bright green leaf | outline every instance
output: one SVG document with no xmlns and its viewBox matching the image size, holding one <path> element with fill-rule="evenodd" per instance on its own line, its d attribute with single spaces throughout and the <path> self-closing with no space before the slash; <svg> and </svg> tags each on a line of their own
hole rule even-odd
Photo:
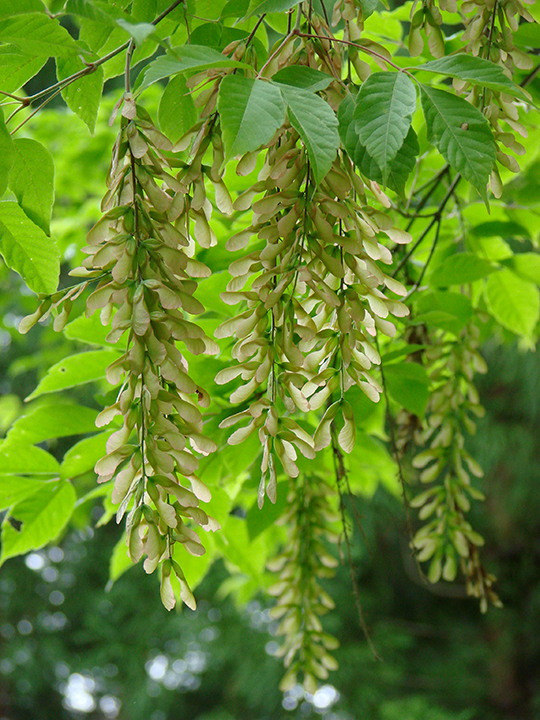
<svg viewBox="0 0 540 720">
<path fill-rule="evenodd" d="M 83 439 L 71 447 L 65 455 L 60 466 L 60 477 L 64 479 L 72 479 L 92 470 L 98 460 L 106 454 L 106 443 L 113 431 L 103 432 Z"/>
<path fill-rule="evenodd" d="M 503 261 L 503 264 L 511 270 L 517 275 L 537 285 L 540 285 L 540 254 L 531 252 L 532 253 L 522 253 L 516 254 L 509 258 Z"/>
<path fill-rule="evenodd" d="M 70 483 L 65 481 L 59 481 L 55 483 L 46 483 L 42 489 L 18 503 L 12 508 L 10 516 L 23 523 L 19 530 L 15 529 L 8 520 L 4 521 L 2 536 L 2 554 L 0 558 L 0 565 L 9 558 L 40 548 L 56 539 L 68 522 L 72 514 L 76 499 L 76 494 Z"/>
<path fill-rule="evenodd" d="M 474 312 L 470 301 L 467 296 L 457 293 L 441 291 L 419 293 L 417 301 L 417 311 L 413 318 L 415 323 L 424 323 L 458 334 L 472 317 Z"/>
<path fill-rule="evenodd" d="M 470 55 L 459 53 L 437 59 L 418 66 L 414 70 L 422 70 L 468 81 L 490 89 L 519 97 L 528 100 L 528 95 L 505 74 L 502 67 L 488 60 Z"/>
<path fill-rule="evenodd" d="M 129 33 L 134 40 L 136 45 L 139 46 L 143 44 L 148 38 L 155 34 L 156 29 L 155 26 L 149 23 L 143 23 L 133 24 L 123 19 L 118 19 L 116 22 L 122 29 Z"/>
<path fill-rule="evenodd" d="M 98 313 L 94 313 L 89 319 L 84 315 L 80 316 L 66 325 L 63 332 L 66 338 L 79 341 L 83 343 L 105 347 L 115 347 L 118 349 L 125 347 L 125 340 L 120 340 L 118 344 L 114 345 L 108 342 L 106 338 L 110 331 L 109 327 L 103 326 Z"/>
<path fill-rule="evenodd" d="M 98 66 L 95 71 L 86 75 L 71 83 L 62 90 L 62 95 L 67 105 L 88 127 L 91 134 L 93 134 L 100 105 L 103 90 L 104 76 L 103 66 Z M 85 67 L 79 57 L 72 57 L 68 58 L 58 58 L 56 62 L 58 79 L 61 80 L 81 70 Z"/>
<path fill-rule="evenodd" d="M 450 165 L 475 187 L 483 199 L 487 202 L 487 183 L 494 165 L 496 149 L 492 133 L 486 119 L 479 110 L 462 98 L 445 91 L 422 85 L 421 90 L 422 104 L 426 121 L 428 140 L 435 145 Z"/>
<path fill-rule="evenodd" d="M 354 115 L 358 137 L 370 155 L 378 164 L 382 172 L 385 184 L 389 173 L 391 161 L 395 158 L 409 132 L 413 114 L 416 108 L 416 90 L 412 80 L 403 72 L 380 72 L 373 74 L 364 82 L 358 95 Z"/>
<path fill-rule="evenodd" d="M 9 475 L 0 475 L 0 512 L 29 497 L 44 487 L 44 479 L 38 480 L 32 478 Z"/>
<path fill-rule="evenodd" d="M 443 287 L 447 287 L 455 285 L 467 284 L 483 278 L 497 270 L 497 267 L 490 262 L 472 253 L 463 252 L 452 255 L 444 259 L 441 265 L 435 268 L 430 277 L 430 284 L 434 286 Z"/>
<path fill-rule="evenodd" d="M 288 114 L 291 124 L 300 136 L 307 149 L 315 182 L 318 184 L 322 181 L 332 165 L 339 147 L 338 121 L 334 112 L 327 102 L 317 95 L 304 89 L 284 86 L 280 87 L 288 107 Z"/>
<path fill-rule="evenodd" d="M 121 577 L 126 571 L 135 566 L 127 553 L 126 534 L 124 532 L 114 547 L 111 557 L 109 568 L 109 576 L 110 582 L 109 586 Z"/>
<path fill-rule="evenodd" d="M 248 511 L 246 515 L 247 528 L 250 541 L 253 541 L 256 537 L 273 524 L 283 513 L 287 505 L 288 487 L 288 482 L 281 482 L 277 484 L 277 497 L 275 505 L 267 502 L 263 510 L 259 509 L 256 500 Z"/>
<path fill-rule="evenodd" d="M 18 202 L 28 217 L 46 233 L 50 235 L 50 225 L 52 209 L 54 198 L 54 160 L 49 150 L 36 140 L 25 138 L 16 138 L 13 143 L 14 153 L 14 159 L 9 180 L 10 188 L 16 196 Z"/>
<path fill-rule="evenodd" d="M 171 79 L 161 96 L 158 113 L 158 117 L 161 128 L 164 134 L 174 143 L 178 141 L 196 122 L 197 116 L 191 90 L 187 88 L 185 75 L 178 75 Z"/>
<path fill-rule="evenodd" d="M 70 401 L 59 398 L 34 405 L 26 410 L 15 422 L 7 435 L 8 443 L 21 442 L 29 444 L 36 444 L 48 439 L 87 433 L 96 431 L 95 422 L 97 411 Z"/>
<path fill-rule="evenodd" d="M 0 252 L 3 256 L 7 265 L 20 274 L 30 289 L 37 293 L 53 293 L 57 288 L 60 266 L 60 257 L 56 242 L 53 238 L 47 237 L 43 230 L 31 221 L 16 202 L 0 202 Z"/>
<path fill-rule="evenodd" d="M 10 172 L 14 159 L 14 151 L 12 138 L 5 124 L 2 108 L 0 106 L 0 197 L 3 195 L 8 185 L 8 180 Z"/>
<path fill-rule="evenodd" d="M 533 283 L 524 280 L 506 268 L 490 276 L 486 284 L 485 295 L 489 311 L 502 326 L 519 335 L 530 339 L 538 321 L 540 310 L 540 297 L 538 289 Z"/>
<path fill-rule="evenodd" d="M 0 17 L 5 18 L 28 13 L 41 12 L 45 12 L 45 8 L 41 0 L 0 0 Z"/>
<path fill-rule="evenodd" d="M 348 479 L 350 487 L 353 493 L 357 493 L 370 498 L 382 482 L 393 494 L 398 494 L 401 489 L 398 481 L 396 465 L 382 441 L 363 432 L 357 434 L 355 446 L 351 454 L 347 456 L 346 461 L 348 469 Z"/>
<path fill-rule="evenodd" d="M 285 106 L 279 89 L 270 83 L 229 74 L 221 82 L 219 91 L 218 108 L 220 114 L 226 160 L 232 157 L 256 150 L 270 141 L 278 128 L 282 125 L 285 119 Z"/>
<path fill-rule="evenodd" d="M 36 57 L 18 52 L 18 49 L 11 45 L 0 46 L 0 87 L 6 92 L 13 93 L 22 87 L 33 77 L 39 72 L 47 60 L 47 56 Z"/>
<path fill-rule="evenodd" d="M 11 442 L 4 440 L 0 445 L 0 474 L 5 475 L 43 475 L 47 476 L 58 475 L 60 466 L 56 459 L 42 448 L 36 447 L 25 442 Z"/>
<path fill-rule="evenodd" d="M 44 13 L 30 13 L 11 18 L 0 22 L 0 36 L 3 43 L 12 43 L 31 56 L 42 55 L 53 57 L 75 55 L 81 53 L 82 49 L 57 20 L 50 17 Z"/>
<path fill-rule="evenodd" d="M 424 414 L 429 397 L 429 378 L 424 367 L 416 362 L 405 362 L 397 364 L 387 365 L 384 369 L 384 374 L 387 390 L 394 400 L 404 407 L 405 409 L 421 418 Z"/>
<path fill-rule="evenodd" d="M 119 356 L 117 352 L 106 350 L 94 350 L 70 356 L 52 366 L 33 392 L 26 399 L 27 401 L 48 393 L 55 392 L 92 382 L 105 378 L 105 369 Z"/>
</svg>

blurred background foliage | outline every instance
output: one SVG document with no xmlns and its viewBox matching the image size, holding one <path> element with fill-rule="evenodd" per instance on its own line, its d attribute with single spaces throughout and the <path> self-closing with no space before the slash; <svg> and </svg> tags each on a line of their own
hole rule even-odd
<svg viewBox="0 0 540 720">
<path fill-rule="evenodd" d="M 540 472 L 538 439 L 540 362 L 537 355 L 523 353 L 514 347 L 488 345 L 483 349 L 491 371 L 482 381 L 482 399 L 488 412 L 470 446 L 486 469 L 487 502 L 474 521 L 486 539 L 488 567 L 498 574 L 504 609 L 490 609 L 485 616 L 453 586 L 428 589 L 421 584 L 408 550 L 401 502 L 381 486 L 371 499 L 356 500 L 365 538 L 355 531 L 353 555 L 364 610 L 373 641 L 383 661 L 375 660 L 358 625 L 347 569 L 342 567 L 331 587 L 338 608 L 326 618 L 328 628 L 342 643 L 336 655 L 341 667 L 315 696 L 305 696 L 299 687 L 283 695 L 277 689 L 282 670 L 279 660 L 273 658 L 275 622 L 270 619 L 266 601 L 259 597 L 240 607 L 220 591 L 228 574 L 221 561 L 214 565 L 198 589 L 199 610 L 168 614 L 162 607 L 154 579 L 136 566 L 108 588 L 109 559 L 122 530 L 112 523 L 95 530 L 88 529 L 82 511 L 80 529 L 72 529 L 57 546 L 8 562 L 2 569 L 0 580 L 0 717 L 12 720 L 52 720 L 58 718 L 125 718 L 129 720 L 240 720 L 317 717 L 327 720 L 485 720 L 532 720 L 540 715 L 540 580 Z M 28 368 L 17 379 L 34 373 Z M 3 388 L 12 380 L 3 376 Z"/>
<path fill-rule="evenodd" d="M 486 565 L 498 577 L 503 609 L 490 609 L 484 617 L 457 585 L 425 587 L 409 554 L 403 504 L 388 472 L 381 467 L 378 478 L 351 478 L 356 488 L 364 486 L 365 496 L 355 500 L 363 531 L 354 528 L 353 562 L 371 638 L 383 661 L 376 661 L 359 626 L 347 567 L 342 567 L 331 586 L 337 609 L 325 619 L 328 630 L 339 638 L 339 669 L 313 697 L 298 686 L 284 695 L 277 690 L 282 671 L 281 661 L 271 656 L 277 647 L 267 598 L 257 597 L 241 604 L 236 580 L 221 560 L 214 564 L 197 590 L 198 610 L 167 613 L 161 605 L 155 579 L 136 566 L 111 586 L 108 575 L 111 554 L 123 531 L 113 523 L 95 529 L 102 510 L 87 502 L 80 505 L 68 532 L 54 546 L 8 562 L 0 572 L 0 720 L 56 720 L 63 718 L 142 720 L 276 720 L 315 717 L 331 720 L 532 720 L 540 716 L 540 441 L 536 429 L 540 420 L 540 357 L 510 344 L 503 345 L 491 339 L 482 347 L 490 372 L 477 380 L 487 412 L 468 448 L 486 470 L 484 485 L 487 500 L 471 519 L 486 540 Z M 56 161 L 56 200 L 53 230 L 66 263 L 75 259 L 88 228 L 97 220 L 108 156 L 116 132 L 107 125 L 114 101 L 105 97 L 94 138 L 76 117 L 59 107 L 41 113 L 30 133 L 52 150 Z M 35 309 L 35 300 L 17 275 L 0 266 L 0 430 L 3 434 L 22 410 L 23 401 L 51 364 L 82 347 L 41 324 L 25 337 L 15 330 L 21 318 Z M 511 184 L 505 198 L 510 204 L 537 203 L 538 163 L 533 156 L 527 157 L 528 169 Z M 535 238 L 536 213 L 521 217 Z M 52 69 L 46 67 L 36 82 L 40 85 L 50 84 Z M 157 97 L 147 92 L 146 106 L 155 116 Z"/>
</svg>

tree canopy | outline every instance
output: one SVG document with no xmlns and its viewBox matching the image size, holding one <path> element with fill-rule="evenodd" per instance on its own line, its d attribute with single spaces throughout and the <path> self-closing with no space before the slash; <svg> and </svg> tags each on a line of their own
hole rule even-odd
<svg viewBox="0 0 540 720">
<path fill-rule="evenodd" d="M 536 169 L 538 70 L 533 61 L 540 39 L 540 9 L 515 0 L 386 4 L 365 0 L 139 1 L 0 2 L 0 190 L 0 241 L 6 391 L 0 401 L 6 435 L 0 446 L 0 510 L 4 511 L 0 563 L 46 546 L 73 525 L 124 523 L 125 529 L 110 558 L 110 581 L 115 584 L 134 562 L 159 576 L 162 603 L 169 611 L 179 602 L 195 610 L 197 589 L 214 560 L 222 558 L 230 572 L 220 589 L 244 602 L 262 590 L 277 598 L 272 609 L 286 669 L 284 691 L 301 682 L 312 693 L 336 666 L 337 641 L 320 620 L 334 605 L 331 579 L 341 559 L 349 566 L 359 621 L 371 642 L 354 569 L 352 543 L 363 530 L 355 496 L 366 502 L 381 485 L 402 499 L 412 562 L 425 584 L 462 583 L 483 609 L 500 604 L 494 576 L 482 556 L 483 537 L 469 519 L 471 508 L 482 499 L 482 468 L 467 441 L 483 414 L 474 376 L 487 372 L 481 344 L 517 340 L 524 353 L 536 345 L 540 308 Z M 29 371 L 36 375 L 30 395 L 16 379 Z"/>
</svg>

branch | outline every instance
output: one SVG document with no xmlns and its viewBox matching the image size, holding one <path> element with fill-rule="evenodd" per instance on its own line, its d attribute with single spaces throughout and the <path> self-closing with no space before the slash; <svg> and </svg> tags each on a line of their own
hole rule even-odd
<svg viewBox="0 0 540 720">
<path fill-rule="evenodd" d="M 20 98 L 21 105 L 8 119 L 8 121 L 21 109 L 36 100 L 50 93 L 52 93 L 42 104 L 11 132 L 11 135 L 15 134 L 22 126 L 51 100 L 59 94 L 66 87 L 81 78 L 94 72 L 97 68 L 110 60 L 128 48 L 133 42 L 133 38 L 97 60 L 86 64 L 86 67 L 41 91 L 24 99 Z M 185 0 L 176 0 L 150 23 L 155 26 L 166 17 L 177 7 L 185 2 Z"/>
</svg>

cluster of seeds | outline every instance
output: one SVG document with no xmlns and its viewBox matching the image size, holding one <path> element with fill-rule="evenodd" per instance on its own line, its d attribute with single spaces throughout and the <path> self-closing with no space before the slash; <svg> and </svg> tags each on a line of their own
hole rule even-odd
<svg viewBox="0 0 540 720">
<path fill-rule="evenodd" d="M 214 353 L 217 347 L 189 317 L 205 310 L 194 296 L 198 278 L 207 276 L 210 270 L 194 258 L 192 235 L 210 245 L 201 159 L 210 141 L 207 124 L 194 147 L 192 162 L 173 175 L 166 153 L 172 149 L 171 143 L 154 127 L 149 116 L 127 96 L 123 102 L 121 130 L 116 142 L 107 181 L 108 191 L 102 202 L 103 218 L 89 231 L 82 272 L 103 278 L 87 301 L 87 316 L 100 309 L 102 323 L 112 325 L 107 340 L 114 343 L 127 338 L 126 350 L 107 368 L 107 378 L 113 386 L 121 384 L 116 402 L 99 413 L 97 426 L 106 426 L 117 416 L 122 416 L 123 426 L 108 438 L 106 455 L 95 465 L 99 483 L 114 479 L 113 502 L 119 504 L 118 522 L 129 508 L 126 522 L 128 551 L 134 562 L 146 555 L 143 568 L 151 573 L 161 564 L 161 592 L 164 605 L 170 609 L 175 605 L 174 583 L 178 580 L 180 598 L 192 608 L 196 605 L 181 568 L 179 546 L 196 556 L 206 552 L 192 524 L 206 530 L 216 530 L 219 525 L 198 506 L 210 500 L 210 492 L 197 476 L 198 454 L 205 455 L 215 450 L 215 443 L 203 434 L 203 420 L 199 406 L 208 406 L 209 396 L 190 376 L 187 361 L 175 344 L 180 341 L 191 354 Z"/>
<path fill-rule="evenodd" d="M 485 362 L 478 352 L 478 329 L 472 325 L 463 331 L 458 341 L 433 344 L 424 354 L 431 365 L 430 378 L 434 386 L 427 408 L 427 427 L 415 433 L 416 444 L 421 446 L 429 443 L 429 447 L 415 456 L 411 464 L 420 471 L 420 482 L 431 486 L 411 500 L 411 506 L 419 508 L 419 518 L 426 522 L 416 534 L 413 541 L 420 561 L 430 560 L 428 579 L 435 583 L 441 578 L 450 581 L 454 580 L 459 566 L 465 576 L 468 594 L 479 599 L 483 612 L 487 609 L 488 602 L 499 605 L 498 597 L 491 588 L 496 579 L 484 570 L 479 559 L 478 549 L 484 542 L 481 536 L 473 530 L 466 518 L 472 499 L 482 500 L 485 496 L 472 486 L 470 476 L 483 477 L 482 469 L 464 448 L 465 433 L 474 434 L 476 427 L 474 417 L 482 417 L 484 413 L 473 380 L 474 372 L 486 372 Z"/>
<path fill-rule="evenodd" d="M 396 331 L 388 317 L 407 315 L 407 307 L 382 289 L 404 296 L 405 288 L 383 272 L 377 263 L 391 264 L 393 258 L 383 241 L 409 241 L 409 236 L 395 229 L 386 215 L 368 204 L 365 186 L 347 159 L 339 157 L 319 187 L 312 184 L 308 157 L 295 131 L 285 126 L 269 152 L 257 183 L 234 203 L 237 207 L 249 203 L 254 214 L 251 226 L 230 238 L 226 246 L 233 251 L 248 246 L 253 235 L 264 242 L 230 265 L 231 280 L 222 298 L 231 305 L 244 301 L 246 309 L 218 329 L 217 337 L 235 336 L 236 342 L 231 352 L 237 364 L 218 373 L 217 383 L 226 383 L 239 376 L 243 382 L 231 395 L 231 403 L 251 402 L 248 408 L 223 421 L 223 427 L 249 421 L 231 435 L 229 442 L 234 445 L 257 431 L 264 449 L 259 504 L 263 501 L 267 472 L 269 477 L 266 493 L 275 501 L 276 458 L 289 477 L 297 477 L 296 451 L 309 458 L 330 443 L 329 426 L 341 408 L 345 429 L 340 435 L 344 450 L 350 452 L 354 443 L 352 411 L 344 396 L 351 386 L 358 386 L 372 401 L 378 401 L 382 389 L 371 368 L 381 362 L 374 341 L 377 330 L 391 337 Z M 327 410 L 313 441 L 303 428 L 280 410 L 283 406 L 290 414 L 320 409 L 337 390 L 341 399 Z M 264 196 L 252 203 L 253 198 L 262 192 Z"/>
<path fill-rule="evenodd" d="M 269 569 L 279 574 L 279 581 L 268 591 L 278 599 L 271 613 L 272 617 L 282 620 L 276 633 L 286 638 L 277 654 L 283 657 L 287 671 L 280 686 L 283 691 L 292 688 L 297 682 L 298 674 L 303 672 L 303 684 L 306 691 L 314 693 L 317 688 L 317 681 L 328 677 L 328 671 L 337 669 L 337 662 L 329 652 L 338 648 L 338 640 L 324 631 L 319 617 L 335 606 L 333 600 L 320 586 L 320 579 L 332 577 L 339 561 L 327 550 L 326 543 L 338 541 L 338 535 L 332 528 L 339 523 L 340 515 L 332 505 L 335 500 L 335 490 L 322 476 L 304 473 L 290 487 L 287 503 L 287 510 L 278 522 L 288 527 L 288 540 L 285 549 L 270 562 Z"/>
</svg>

